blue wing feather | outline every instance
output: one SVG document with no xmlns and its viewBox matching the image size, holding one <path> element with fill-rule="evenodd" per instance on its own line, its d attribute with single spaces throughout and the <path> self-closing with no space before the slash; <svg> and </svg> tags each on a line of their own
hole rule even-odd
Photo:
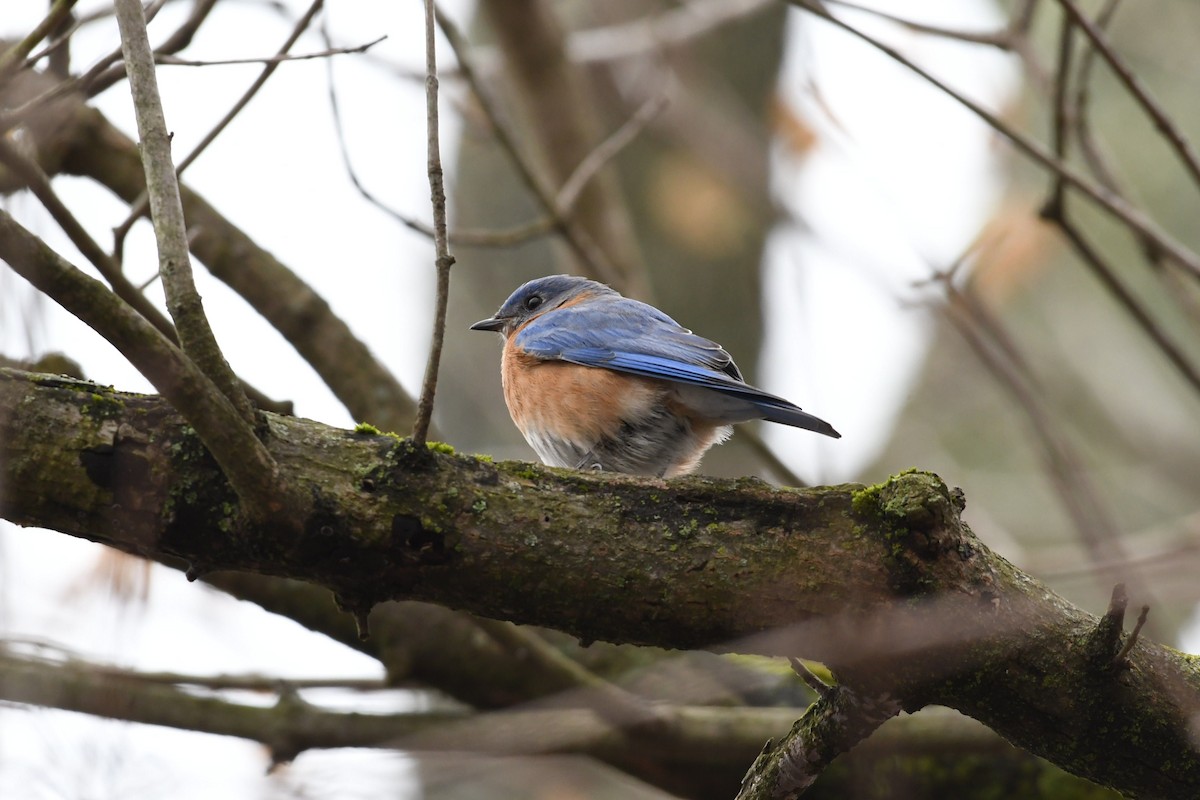
<svg viewBox="0 0 1200 800">
<path fill-rule="evenodd" d="M 577 306 L 566 306 L 536 318 L 516 334 L 516 347 L 535 357 L 601 368 L 712 390 L 728 399 L 719 405 L 732 422 L 758 417 L 839 437 L 830 425 L 783 399 L 746 384 L 729 354 L 718 344 L 688 331 L 658 309 L 618 295 L 599 299 Z"/>
</svg>

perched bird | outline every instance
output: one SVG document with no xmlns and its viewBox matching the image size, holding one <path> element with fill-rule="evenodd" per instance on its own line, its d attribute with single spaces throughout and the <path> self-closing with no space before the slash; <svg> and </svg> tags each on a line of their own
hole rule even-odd
<svg viewBox="0 0 1200 800">
<path fill-rule="evenodd" d="M 746 384 L 731 357 L 720 345 L 692 333 L 652 306 L 625 297 L 602 283 L 567 274 L 534 279 L 519 287 L 492 317 L 473 324 L 470 329 L 500 332 L 504 338 L 501 371 L 504 394 L 512 419 L 545 465 L 669 477 L 693 471 L 708 448 L 730 436 L 733 423 L 764 419 L 840 438 L 832 426 L 785 400 Z"/>
</svg>

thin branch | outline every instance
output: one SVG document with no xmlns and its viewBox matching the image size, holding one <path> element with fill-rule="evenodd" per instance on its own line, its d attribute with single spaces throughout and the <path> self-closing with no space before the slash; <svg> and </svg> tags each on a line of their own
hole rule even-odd
<svg viewBox="0 0 1200 800">
<path fill-rule="evenodd" d="M 369 42 L 355 46 L 332 48 L 305 54 L 279 54 L 268 57 L 257 57 L 211 60 L 203 60 L 187 59 L 168 54 L 156 55 L 156 63 L 160 65 L 202 67 L 254 64 L 276 65 L 287 62 L 327 58 L 339 55 L 356 54 L 364 53 L 372 47 L 386 40 L 387 36 L 383 35 Z"/>
<path fill-rule="evenodd" d="M 833 759 L 849 750 L 876 731 L 883 723 L 897 715 L 902 707 L 900 701 L 885 691 L 869 693 L 840 684 L 821 695 L 786 735 L 777 743 L 769 742 L 749 770 L 737 796 L 738 800 L 793 800 L 803 794 L 816 780 Z"/>
<path fill-rule="evenodd" d="M 359 692 L 390 691 L 396 688 L 379 679 L 349 678 L 292 678 L 255 674 L 223 674 L 205 675 L 164 671 L 139 671 L 116 665 L 90 661 L 66 647 L 43 640 L 0 638 L 0 661 L 11 659 L 35 666 L 42 665 L 50 669 L 60 666 L 77 666 L 91 674 L 107 678 L 131 680 L 145 683 L 195 687 L 215 691 L 235 690 L 276 693 L 287 690 L 331 688 L 345 689 Z"/>
<path fill-rule="evenodd" d="M 264 446 L 239 416 L 235 408 L 190 359 L 139 314 L 99 282 L 78 270 L 18 223 L 6 212 L 0 209 L 0 258 L 19 274 L 115 346 L 193 426 L 240 497 L 251 499 L 249 505 L 266 497 L 272 510 L 280 509 L 284 500 L 278 486 L 276 464 Z M 304 503 L 297 503 L 293 513 L 303 513 Z"/>
<path fill-rule="evenodd" d="M 830 3 L 880 18 L 896 24 L 910 31 L 967 43 L 992 46 L 1004 50 L 1011 50 L 1014 37 L 1014 28 L 1008 27 L 999 31 L 972 31 L 948 28 L 914 21 L 887 12 L 880 9 L 847 0 L 825 0 Z"/>
<path fill-rule="evenodd" d="M 973 113 L 1032 160 L 1061 177 L 1115 217 L 1146 243 L 1157 248 L 1194 276 L 1200 279 L 1200 257 L 1159 228 L 1154 221 L 1120 197 L 1097 185 L 1067 165 L 1062 163 L 1041 144 L 1009 126 L 995 114 L 940 80 L 895 49 L 833 15 L 815 0 L 784 0 L 789 4 L 806 10 L 860 39 L 909 69 Z"/>
<path fill-rule="evenodd" d="M 505 96 L 512 101 L 514 114 L 524 119 L 530 145 L 525 151 L 536 171 L 550 187 L 559 187 L 593 148 L 600 134 L 597 98 L 591 79 L 569 56 L 566 46 L 567 35 L 554 0 L 486 0 L 481 6 L 504 58 Z M 614 271 L 605 281 L 633 296 L 648 300 L 651 288 L 638 252 L 627 205 L 615 177 L 609 174 L 600 180 L 590 182 L 569 216 L 557 214 L 572 223 Z M 575 268 L 589 269 L 587 262 Z"/>
<path fill-rule="evenodd" d="M 385 430 L 402 431 L 410 426 L 416 404 L 392 374 L 310 285 L 207 203 L 203 197 L 182 184 L 182 200 L 191 229 L 190 248 L 212 275 L 228 285 L 279 331 L 330 388 L 354 419 L 372 422 Z M 70 117 L 89 124 L 72 133 L 71 161 L 73 173 L 89 177 L 131 204 L 145 192 L 145 178 L 136 144 L 97 113 Z"/>
<path fill-rule="evenodd" d="M 836 690 L 835 686 L 825 683 L 821 678 L 811 671 L 801 659 L 793 656 L 787 659 L 794 672 L 815 692 L 818 697 L 829 700 L 831 695 Z"/>
<path fill-rule="evenodd" d="M 1120 666 L 1127 669 L 1129 665 L 1128 658 L 1129 654 L 1138 641 L 1141 632 L 1147 621 L 1150 609 L 1150 605 L 1143 605 L 1140 612 L 1133 629 L 1122 647 L 1113 660 L 1114 665 Z"/>
<path fill-rule="evenodd" d="M 235 702 L 220 697 L 199 695 L 130 670 L 109 670 L 75 660 L 62 662 L 0 653 L 0 699 L 82 712 L 104 717 L 244 738 L 266 745 L 274 762 L 290 760 L 307 749 L 341 747 L 398 748 L 411 751 L 444 751 L 450 749 L 479 753 L 508 754 L 586 753 L 627 766 L 648 754 L 711 769 L 715 763 L 730 767 L 751 757 L 761 739 L 784 730 L 799 710 L 790 708 L 713 708 L 674 705 L 663 709 L 672 722 L 648 732 L 644 727 L 625 731 L 598 712 L 584 709 L 522 709 L 479 714 L 463 709 L 363 714 L 329 709 L 305 702 L 286 683 L 276 684 L 277 703 L 268 707 Z"/>
<path fill-rule="evenodd" d="M 143 289 L 133 285 L 121 270 L 120 265 L 103 250 L 57 195 L 49 179 L 37 164 L 19 153 L 4 137 L 0 137 L 0 161 L 22 180 L 80 252 L 96 269 L 112 288 L 115 294 L 131 306 L 174 344 L 179 344 L 174 324 L 142 293 Z M 247 383 L 242 384 L 257 407 L 281 413 L 292 414 L 292 403 L 273 400 Z"/>
<path fill-rule="evenodd" d="M 275 71 L 279 62 L 268 62 L 258 76 L 230 109 L 179 164 L 175 170 L 177 178 L 199 157 L 249 103 Z M 117 259 L 121 260 L 126 237 L 134 222 L 145 214 L 149 201 L 144 194 L 139 200 L 131 204 L 131 209 L 125 220 L 114 229 L 114 253 Z M 300 18 L 279 50 L 277 56 L 285 55 L 309 26 L 312 20 L 322 7 L 324 0 L 315 0 Z"/>
<path fill-rule="evenodd" d="M 71 38 L 84 23 L 75 15 L 70 15 L 62 20 L 59 27 L 53 33 L 53 38 L 48 41 L 42 49 L 29 55 L 25 63 L 25 68 L 32 70 L 36 68 L 37 63 L 43 59 L 48 59 L 47 71 L 63 80 L 70 79 L 70 46 Z"/>
<path fill-rule="evenodd" d="M 1117 272 L 1103 255 L 1090 244 L 1085 235 L 1069 217 L 1066 181 L 1060 173 L 1055 173 L 1050 196 L 1041 211 L 1042 218 L 1056 224 L 1083 262 L 1141 328 L 1194 390 L 1200 393 L 1200 371 L 1190 363 L 1183 351 L 1119 277 Z M 1079 86 L 1073 105 L 1068 90 L 1070 81 L 1073 33 L 1076 25 L 1075 17 L 1064 14 L 1061 20 L 1058 61 L 1055 75 L 1053 142 L 1055 155 L 1061 163 L 1066 163 L 1071 130 L 1075 130 L 1091 155 L 1087 160 L 1103 185 L 1117 196 L 1121 196 L 1110 172 L 1097 159 L 1093 144 L 1087 136 L 1083 114 L 1087 101 L 1087 88 L 1093 56 L 1097 49 L 1088 49 L 1079 70 Z M 1102 11 L 1101 24 L 1107 24 L 1116 5 L 1113 1 Z"/>
<path fill-rule="evenodd" d="M 1067 163 L 1067 158 L 1072 108 L 1069 102 L 1068 87 L 1070 79 L 1074 26 L 1070 19 L 1064 15 L 1060 25 L 1058 55 L 1054 86 L 1054 111 L 1052 133 L 1052 144 L 1054 152 L 1060 163 Z M 1051 197 L 1047 204 L 1048 208 L 1064 209 L 1066 185 L 1062 175 L 1055 172 L 1052 176 L 1053 186 Z"/>
<path fill-rule="evenodd" d="M 555 203 L 556 208 L 561 216 L 566 216 L 575 205 L 580 195 L 594 177 L 619 153 L 639 135 L 645 128 L 667 105 L 668 98 L 665 89 L 651 95 L 623 124 L 583 158 L 560 187 Z"/>
<path fill-rule="evenodd" d="M 1128 557 L 1116 527 L 1100 493 L 1089 478 L 1081 458 L 1065 436 L 1059 430 L 1039 393 L 1021 369 L 989 343 L 982 334 L 986 331 L 1004 330 L 1004 326 L 979 301 L 969 302 L 964 298 L 971 294 L 970 285 L 960 290 L 944 273 L 939 279 L 945 290 L 948 302 L 943 308 L 946 317 L 960 333 L 984 366 L 1002 388 L 1010 394 L 1031 427 L 1046 474 L 1057 489 L 1056 495 L 1060 500 L 1098 573 L 1115 573 L 1144 596 L 1151 596 L 1146 583 Z"/>
<path fill-rule="evenodd" d="M 689 2 L 652 14 L 613 24 L 571 31 L 565 37 L 566 58 L 576 65 L 603 64 L 644 57 L 648 54 L 663 55 L 730 25 L 734 25 L 774 6 L 778 0 L 689 0 Z M 482 74 L 489 74 L 499 69 L 503 55 L 496 46 L 480 45 L 475 50 L 475 67 Z M 393 75 L 408 80 L 415 80 L 421 77 L 416 71 L 389 63 L 385 65 Z M 452 66 L 441 69 L 442 79 L 463 77 L 460 69 Z"/>
<path fill-rule="evenodd" d="M 223 356 L 210 326 L 192 276 L 187 235 L 177 179 L 172 161 L 170 139 L 161 105 L 153 60 L 142 7 L 138 0 L 116 0 L 116 9 L 141 143 L 141 152 L 159 252 L 159 263 L 169 311 L 174 321 L 183 350 L 216 385 L 238 410 L 247 428 L 255 424 L 255 414 L 239 382 Z M 264 510 L 270 502 L 266 496 L 242 498 Z"/>
<path fill-rule="evenodd" d="M 12 109 L 0 114 L 0 134 L 22 123 L 29 115 L 48 103 L 71 93 L 80 92 L 93 96 L 125 76 L 124 64 L 112 70 L 113 65 L 121 61 L 123 50 L 119 47 L 97 62 L 83 74 L 76 78 L 60 80 L 39 95 Z M 202 0 L 193 7 L 193 12 L 189 19 L 197 18 L 202 21 L 217 0 Z M 167 0 L 156 0 L 144 10 L 145 20 L 148 24 L 165 4 Z M 100 87 L 106 76 L 112 77 Z"/>
<path fill-rule="evenodd" d="M 69 16 L 77 0 L 55 0 L 47 14 L 29 34 L 0 54 L 0 85 L 4 84 L 12 75 L 25 66 L 25 60 L 37 45 L 60 26 Z"/>
<path fill-rule="evenodd" d="M 1091 75 L 1096 59 L 1097 49 L 1088 47 L 1082 56 L 1077 79 L 1077 86 L 1072 112 L 1076 136 L 1079 141 L 1082 155 L 1098 181 L 1110 191 L 1118 195 L 1125 196 L 1115 172 L 1109 165 L 1092 133 L 1089 110 L 1090 103 Z M 1096 24 L 1102 29 L 1106 28 L 1115 12 L 1120 0 L 1109 0 L 1096 18 Z"/>
<path fill-rule="evenodd" d="M 179 52 L 188 46 L 196 33 L 215 7 L 217 0 L 195 0 L 188 16 L 184 21 L 155 51 L 156 56 Z M 114 59 L 95 75 L 90 69 L 88 79 L 82 86 L 89 97 L 94 97 L 121 80 L 125 77 L 126 67 L 124 63 L 114 63 Z M 156 0 L 145 15 L 148 23 L 166 1 Z"/>
<path fill-rule="evenodd" d="M 1123 188 L 1116 172 L 1103 151 L 1091 128 L 1091 119 L 1088 110 L 1090 102 L 1090 75 L 1098 50 L 1089 47 L 1084 54 L 1080 68 L 1075 106 L 1076 133 L 1084 159 L 1099 182 L 1117 195 L 1127 196 L 1129 192 Z M 1173 269 L 1167 269 L 1164 273 L 1168 281 L 1168 294 L 1182 309 L 1188 320 L 1195 323 L 1200 319 L 1200 309 L 1197 305 L 1194 285 L 1183 283 L 1184 275 Z M 1108 0 L 1094 20 L 1095 26 L 1102 31 L 1106 30 L 1117 10 L 1120 0 Z M 1145 257 L 1156 266 L 1162 265 L 1162 255 L 1154 246 L 1143 246 Z"/>
<path fill-rule="evenodd" d="M 615 131 L 595 148 L 579 163 L 558 192 L 554 205 L 562 217 L 568 216 L 582 191 L 596 174 L 631 142 L 666 105 L 667 97 L 665 91 L 650 97 Z M 556 226 L 555 217 L 543 216 L 537 219 L 503 230 L 457 230 L 448 233 L 448 243 L 458 246 L 487 247 L 512 247 L 554 231 Z M 405 215 L 389 206 L 367 189 L 352 164 L 346 144 L 338 100 L 330 72 L 329 97 L 340 152 L 350 180 L 357 190 L 366 200 L 403 225 L 432 239 L 434 235 L 434 229 L 425 222 Z M 328 32 L 322 31 L 329 43 Z"/>
<path fill-rule="evenodd" d="M 1161 133 L 1183 164 L 1195 183 L 1200 187 L 1200 160 L 1187 138 L 1135 74 L 1109 44 L 1102 29 L 1082 12 L 1073 0 L 1057 0 L 1065 11 L 1084 33 L 1097 51 L 1137 103 L 1152 120 L 1156 129 Z"/>
<path fill-rule="evenodd" d="M 455 54 L 462 74 L 491 124 L 497 142 L 509 156 L 518 176 L 541 207 L 542 212 L 554 220 L 554 226 L 589 273 L 611 284 L 620 285 L 622 281 L 621 273 L 578 223 L 557 213 L 555 205 L 556 192 L 544 183 L 530 161 L 520 149 L 515 136 L 499 109 L 499 105 L 485 86 L 470 49 L 458 26 L 443 13 L 435 3 L 435 13 L 438 24 Z"/>
<path fill-rule="evenodd" d="M 1065 209 L 1053 211 L 1059 216 L 1042 215 L 1053 220 L 1084 263 L 1162 353 L 1180 376 L 1200 395 L 1200 371 L 1185 354 L 1184 348 L 1175 342 L 1164 326 L 1160 325 L 1148 309 L 1121 279 L 1109 261 L 1093 246 L 1075 223 L 1067 217 Z"/>
<path fill-rule="evenodd" d="M 128 303 L 170 340 L 178 343 L 174 327 L 162 313 L 137 287 L 133 286 L 117 264 L 90 235 L 55 192 L 49 179 L 37 164 L 20 154 L 4 137 L 0 137 L 0 162 L 19 176 L 51 215 L 79 251 L 97 270 L 112 287 L 117 296 Z"/>
<path fill-rule="evenodd" d="M 449 252 L 447 239 L 446 206 L 439 136 L 438 89 L 434 0 L 425 0 L 426 100 L 428 175 L 431 194 L 435 251 L 436 297 L 432 337 L 412 434 L 413 441 L 419 447 L 423 447 L 426 441 L 432 416 L 445 330 L 450 284 L 450 271 L 455 259 Z"/>
<path fill-rule="evenodd" d="M 351 159 L 333 74 L 333 61 L 326 61 L 328 97 L 336 140 L 346 173 L 355 189 L 363 199 L 402 225 L 429 238 L 434 239 L 434 228 L 423 221 L 406 215 L 393 208 L 372 192 L 362 180 Z M 554 221 L 548 217 L 542 217 L 531 222 L 522 224 L 506 230 L 461 230 L 447 233 L 449 244 L 457 246 L 504 247 L 517 246 L 529 240 L 554 231 Z M 332 48 L 332 39 L 326 27 L 322 26 L 321 33 L 328 47 Z"/>
</svg>

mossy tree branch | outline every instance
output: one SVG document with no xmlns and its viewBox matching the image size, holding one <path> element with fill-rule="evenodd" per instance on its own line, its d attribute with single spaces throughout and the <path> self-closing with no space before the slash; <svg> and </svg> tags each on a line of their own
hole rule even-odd
<svg viewBox="0 0 1200 800">
<path fill-rule="evenodd" d="M 960 709 L 1026 749 L 1075 772 L 1134 796 L 1193 797 L 1200 786 L 1200 765 L 1189 730 L 1200 709 L 1200 670 L 1195 659 L 1142 639 L 1117 662 L 1112 631 L 989 551 L 960 519 L 962 499 L 930 473 L 905 473 L 880 486 L 782 490 L 751 480 L 733 482 L 691 478 L 667 482 L 494 463 L 434 449 L 414 449 L 403 439 L 335 430 L 311 421 L 271 417 L 268 445 L 286 478 L 312 497 L 311 511 L 298 527 L 258 525 L 228 513 L 232 491 L 193 433 L 164 401 L 70 380 L 0 371 L 0 515 L 18 524 L 43 526 L 156 558 L 187 560 L 199 570 L 234 569 L 288 576 L 324 585 L 361 611 L 387 598 L 430 601 L 497 618 L 542 624 L 588 639 L 810 657 L 830 664 L 841 683 L 868 697 L 887 695 L 907 711 L 935 703 Z"/>
</svg>

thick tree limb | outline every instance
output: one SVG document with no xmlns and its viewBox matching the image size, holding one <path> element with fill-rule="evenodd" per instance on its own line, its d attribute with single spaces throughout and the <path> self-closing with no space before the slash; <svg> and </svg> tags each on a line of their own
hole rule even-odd
<svg viewBox="0 0 1200 800">
<path fill-rule="evenodd" d="M 413 447 L 392 437 L 356 435 L 304 420 L 270 417 L 268 444 L 286 479 L 312 496 L 312 511 L 298 529 L 255 526 L 228 514 L 232 492 L 193 434 L 163 401 L 72 381 L 0 370 L 0 515 L 19 524 L 47 527 L 153 557 L 185 559 L 202 569 L 237 569 L 294 577 L 328 586 L 358 609 L 387 598 L 431 601 L 495 617 L 556 627 L 582 638 L 808 657 L 823 661 L 862 698 L 887 695 L 909 712 L 932 703 L 958 708 L 1034 754 L 1135 797 L 1194 797 L 1200 789 L 1200 764 L 1191 730 L 1200 709 L 1200 672 L 1195 659 L 1141 639 L 1114 665 L 1113 639 L 1094 616 L 1079 610 L 989 551 L 960 520 L 961 498 L 929 473 L 907 473 L 876 487 L 839 486 L 805 490 L 775 490 L 758 481 L 652 480 L 503 464 Z"/>
</svg>

